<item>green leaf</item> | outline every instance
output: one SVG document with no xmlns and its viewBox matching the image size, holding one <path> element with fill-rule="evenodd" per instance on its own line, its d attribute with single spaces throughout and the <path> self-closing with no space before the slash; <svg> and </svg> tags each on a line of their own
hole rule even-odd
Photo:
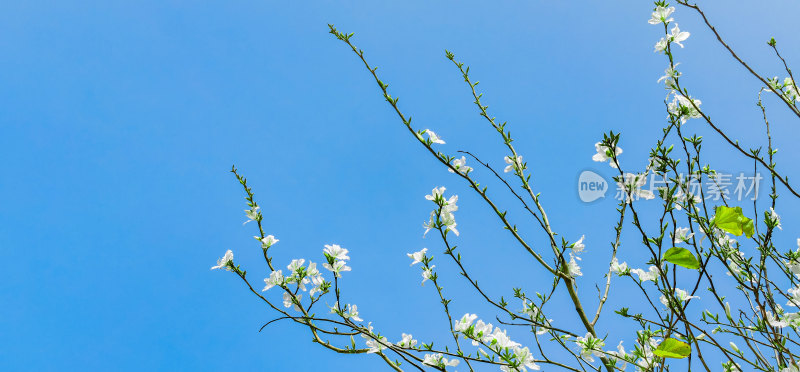
<svg viewBox="0 0 800 372">
<path fill-rule="evenodd" d="M 716 215 L 714 219 L 715 225 L 719 228 L 734 235 L 739 236 L 745 234 L 747 238 L 751 238 L 754 233 L 754 228 L 753 221 L 743 215 L 741 207 L 730 208 L 725 206 L 718 206 L 716 209 Z"/>
<path fill-rule="evenodd" d="M 670 248 L 664 255 L 662 259 L 669 262 L 686 268 L 693 269 L 699 269 L 700 264 L 696 257 L 688 250 L 684 248 L 678 247 Z"/>
<path fill-rule="evenodd" d="M 691 354 L 691 349 L 690 345 L 678 340 L 671 338 L 667 338 L 652 352 L 657 356 L 664 358 L 671 358 L 680 359 L 685 358 Z"/>
</svg>

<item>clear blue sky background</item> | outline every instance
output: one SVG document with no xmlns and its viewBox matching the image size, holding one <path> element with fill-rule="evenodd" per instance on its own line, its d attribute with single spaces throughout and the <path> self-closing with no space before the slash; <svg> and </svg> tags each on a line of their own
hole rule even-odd
<svg viewBox="0 0 800 372">
<path fill-rule="evenodd" d="M 550 280 L 503 232 L 475 195 L 434 161 L 405 132 L 354 55 L 327 33 L 326 22 L 350 32 L 418 126 L 434 129 L 446 140 L 445 151 L 472 150 L 499 167 L 505 154 L 486 123 L 479 118 L 460 75 L 443 55 L 446 47 L 471 66 L 494 116 L 509 121 L 516 145 L 529 164 L 555 230 L 570 241 L 587 234 L 582 297 L 594 307 L 593 283 L 602 281 L 613 231 L 614 203 L 610 198 L 587 206 L 578 200 L 575 183 L 579 171 L 592 168 L 609 177 L 613 170 L 591 161 L 594 143 L 610 128 L 622 132 L 623 162 L 640 170 L 664 123 L 663 86 L 655 82 L 665 68 L 665 58 L 651 51 L 662 30 L 646 23 L 652 5 L 645 1 L 527 1 L 415 1 L 393 2 L 160 1 L 4 2 L 0 8 L 0 241 L 5 263 L 0 275 L 0 370 L 257 370 L 374 369 L 382 366 L 376 357 L 343 357 L 312 344 L 304 328 L 278 322 L 259 334 L 256 330 L 273 316 L 232 274 L 208 269 L 229 248 L 256 283 L 266 274 L 251 224 L 244 227 L 242 190 L 228 171 L 234 162 L 248 178 L 265 213 L 266 231 L 282 240 L 274 249 L 277 266 L 299 257 L 320 261 L 323 244 L 336 243 L 350 249 L 353 269 L 342 281 L 345 301 L 358 304 L 362 315 L 395 342 L 406 331 L 420 339 L 446 341 L 443 319 L 433 286 L 420 287 L 419 267 L 409 268 L 405 253 L 428 247 L 434 255 L 455 313 L 474 312 L 489 320 L 495 316 L 477 301 L 441 254 L 442 244 L 431 236 L 423 241 L 421 225 L 432 206 L 422 197 L 439 184 L 461 195 L 458 217 L 465 263 L 494 296 L 510 297 L 512 285 L 542 291 Z M 764 139 L 755 100 L 759 84 L 730 59 L 691 12 L 679 8 L 675 19 L 693 35 L 676 54 L 687 85 L 714 119 L 746 145 Z M 798 3 L 786 0 L 766 3 L 704 1 L 709 15 L 733 46 L 767 76 L 783 74 L 764 42 L 774 35 L 788 60 L 800 65 L 796 20 Z M 779 166 L 791 177 L 800 179 L 796 125 L 774 98 L 766 100 L 774 126 Z M 686 127 L 706 136 L 706 158 L 718 169 L 751 169 L 700 121 Z M 783 231 L 777 238 L 785 250 L 794 246 L 798 203 L 786 200 Z M 546 242 L 531 220 L 512 208 L 511 216 L 538 249 Z M 612 331 L 609 344 L 634 340 L 618 328 L 628 326 L 609 312 L 598 325 Z M 645 266 L 638 237 L 628 234 L 622 253 L 633 266 Z M 483 170 L 475 172 L 503 204 L 512 202 Z M 620 295 L 630 288 L 620 283 L 609 310 L 640 300 Z M 568 304 L 557 299 L 554 311 Z"/>
</svg>

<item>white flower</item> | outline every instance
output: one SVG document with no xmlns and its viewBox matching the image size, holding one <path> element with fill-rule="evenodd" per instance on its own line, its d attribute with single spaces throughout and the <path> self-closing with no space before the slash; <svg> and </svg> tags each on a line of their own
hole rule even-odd
<svg viewBox="0 0 800 372">
<path fill-rule="evenodd" d="M 581 348 L 580 354 L 581 358 L 589 362 L 594 362 L 592 355 L 600 357 L 604 357 L 604 353 L 602 351 L 602 347 L 606 345 L 603 340 L 595 337 L 591 335 L 588 331 L 584 337 L 577 337 L 575 342 Z"/>
<path fill-rule="evenodd" d="M 412 266 L 418 263 L 421 263 L 427 251 L 427 248 L 423 248 L 423 249 L 417 252 L 411 253 L 407 253 L 407 256 L 413 260 L 413 262 L 409 265 Z"/>
<path fill-rule="evenodd" d="M 585 246 L 583 242 L 586 235 L 582 235 L 580 239 L 574 243 L 572 247 L 572 251 L 577 255 L 581 254 L 585 248 Z"/>
<path fill-rule="evenodd" d="M 640 198 L 648 200 L 655 198 L 653 191 L 643 189 L 647 181 L 647 178 L 645 174 L 640 174 L 626 173 L 622 182 L 617 182 L 618 190 L 625 191 L 625 201 L 629 204 L 632 200 Z"/>
<path fill-rule="evenodd" d="M 359 321 L 360 322 L 364 320 L 359 317 L 359 313 L 357 309 L 357 305 L 352 305 L 348 304 L 347 306 L 346 304 L 346 310 L 342 313 L 342 317 L 346 318 L 347 319 L 351 319 L 355 321 Z"/>
<path fill-rule="evenodd" d="M 348 250 L 343 248 L 336 244 L 330 245 L 325 245 L 323 252 L 326 257 L 330 257 L 336 260 L 347 260 L 351 258 L 348 255 Z"/>
<path fill-rule="evenodd" d="M 233 259 L 233 254 L 231 250 L 227 250 L 224 256 L 221 258 L 217 260 L 217 265 L 212 267 L 211 266 L 211 270 L 218 269 L 224 269 L 228 271 L 232 271 L 233 270 L 229 267 L 229 263 L 233 264 L 232 263 Z"/>
<path fill-rule="evenodd" d="M 570 254 L 570 260 L 567 267 L 568 271 L 568 272 L 571 277 L 582 276 L 582 274 L 581 269 L 576 260 L 576 258 L 571 252 Z M 581 258 L 577 258 L 579 261 L 580 259 Z"/>
<path fill-rule="evenodd" d="M 637 274 L 641 282 L 647 281 L 651 281 L 655 282 L 659 276 L 661 270 L 656 266 L 650 266 L 649 271 L 645 271 L 641 269 L 631 269 L 630 272 Z"/>
<path fill-rule="evenodd" d="M 294 297 L 288 292 L 284 292 L 283 295 L 283 303 L 284 307 L 288 308 L 292 306 L 294 306 L 295 311 L 302 311 L 302 310 L 298 305 L 298 304 L 294 303 L 292 299 Z M 299 302 L 300 302 L 302 298 L 302 294 L 298 294 L 294 296 L 299 304 Z"/>
<path fill-rule="evenodd" d="M 423 133 L 423 134 L 427 133 L 430 141 L 433 143 L 440 144 L 445 144 L 445 140 L 444 142 L 440 137 L 436 135 L 436 133 L 429 129 L 426 129 Z"/>
<path fill-rule="evenodd" d="M 347 266 L 346 267 L 346 262 L 342 260 L 336 260 L 338 261 L 334 261 L 333 265 L 326 263 L 323 264 L 323 267 L 331 271 L 335 274 L 336 277 L 340 277 L 342 272 L 351 271 L 351 267 Z"/>
<path fill-rule="evenodd" d="M 702 102 L 698 99 L 689 99 L 680 94 L 673 91 L 673 100 L 668 105 L 668 112 L 680 118 L 682 124 L 686 123 L 687 120 L 691 118 L 701 118 L 702 116 L 698 109 Z"/>
<path fill-rule="evenodd" d="M 513 170 L 517 170 L 522 168 L 522 156 L 518 156 L 517 155 L 516 160 L 508 156 L 504 156 L 504 160 L 508 165 L 504 168 L 504 172 L 507 173 Z"/>
<path fill-rule="evenodd" d="M 437 218 L 446 228 L 454 233 L 458 236 L 459 233 L 456 227 L 457 225 L 453 212 L 457 211 L 458 207 L 456 204 L 458 200 L 458 195 L 452 195 L 449 199 L 445 200 L 443 194 L 446 188 L 442 187 L 434 188 L 431 195 L 426 195 L 425 198 L 436 203 L 440 208 L 440 209 L 432 211 L 429 221 L 422 226 L 426 229 L 424 236 L 432 229 L 437 227 Z"/>
<path fill-rule="evenodd" d="M 462 156 L 461 159 L 454 159 L 452 162 L 452 167 L 456 169 L 460 174 L 465 175 L 469 173 L 469 172 L 473 170 L 474 169 L 466 165 L 466 160 L 465 156 Z M 452 168 L 448 168 L 449 173 L 455 173 Z"/>
<path fill-rule="evenodd" d="M 501 330 L 499 327 L 494 329 L 494 332 L 490 336 L 486 337 L 484 341 L 488 344 L 490 348 L 497 352 L 501 351 L 505 348 L 513 348 L 521 346 L 520 344 L 511 340 L 508 336 L 505 330 Z"/>
<path fill-rule="evenodd" d="M 647 22 L 654 25 L 659 24 L 665 24 L 673 21 L 673 18 L 670 17 L 673 12 L 675 11 L 675 7 L 669 7 L 657 6 L 651 15 L 651 19 Z"/>
<path fill-rule="evenodd" d="M 303 267 L 303 266 L 305 259 L 300 258 L 302 259 L 293 259 L 287 267 L 288 270 L 290 270 L 290 275 L 288 276 L 295 276 L 299 270 Z"/>
<path fill-rule="evenodd" d="M 788 307 L 789 306 L 800 307 L 800 287 L 796 287 L 788 289 L 788 294 L 790 295 L 789 302 L 787 302 Z"/>
<path fill-rule="evenodd" d="M 627 365 L 626 360 L 627 354 L 625 350 L 623 344 L 621 340 L 617 347 L 617 352 L 611 351 L 607 353 L 617 356 L 617 358 L 609 358 L 609 360 L 613 362 L 615 367 L 622 371 L 626 369 Z M 616 363 L 619 363 L 621 360 L 622 366 L 617 366 Z"/>
<path fill-rule="evenodd" d="M 663 81 L 665 82 L 665 87 L 668 89 L 674 89 L 676 86 L 675 80 L 682 75 L 681 73 L 675 69 L 680 63 L 676 63 L 675 65 L 670 67 L 665 70 L 665 75 L 659 78 L 657 82 L 659 83 Z"/>
<path fill-rule="evenodd" d="M 432 278 L 433 272 L 433 268 L 435 268 L 435 265 L 431 265 L 430 267 L 426 268 L 423 269 L 422 274 L 423 279 L 422 281 L 422 285 L 424 285 L 425 281 L 426 281 Z"/>
<path fill-rule="evenodd" d="M 311 282 L 313 285 L 309 292 L 309 295 L 312 296 L 316 293 L 322 291 L 321 286 L 324 282 L 324 278 L 320 275 L 318 275 L 310 277 Z"/>
<path fill-rule="evenodd" d="M 669 43 L 667 39 L 668 38 L 662 38 L 655 44 L 654 48 L 654 52 L 665 52 Z"/>
<path fill-rule="evenodd" d="M 262 248 L 268 248 L 278 242 L 280 241 L 277 239 L 272 235 L 268 235 L 263 238 L 262 238 L 258 236 L 254 236 L 255 239 L 260 241 L 262 244 Z"/>
<path fill-rule="evenodd" d="M 378 339 L 369 338 L 369 337 L 362 334 L 362 337 L 366 338 L 365 344 L 369 349 L 366 353 L 376 353 L 383 350 L 387 348 L 386 343 L 387 345 L 388 341 L 385 336 L 376 336 Z"/>
<path fill-rule="evenodd" d="M 432 191 L 431 195 L 426 195 L 425 198 L 427 200 L 436 202 L 437 199 L 443 198 L 443 194 L 446 189 L 443 185 L 442 187 L 434 188 Z"/>
<path fill-rule="evenodd" d="M 690 296 L 687 291 L 678 288 L 674 288 L 674 296 L 677 301 L 682 304 L 689 300 L 693 298 L 700 298 L 697 296 Z M 670 306 L 668 300 L 664 295 L 660 295 L 660 302 L 666 306 Z"/>
<path fill-rule="evenodd" d="M 675 43 L 681 47 L 682 48 L 684 47 L 681 43 L 689 38 L 690 34 L 689 32 L 681 31 L 680 31 L 677 23 L 675 23 L 673 28 L 669 31 L 671 31 L 670 35 L 670 41 Z"/>
<path fill-rule="evenodd" d="M 602 144 L 602 142 L 597 142 L 595 145 L 596 152 L 591 159 L 597 162 L 602 162 L 609 161 L 609 165 L 613 168 L 617 168 L 617 166 L 614 162 L 612 157 L 612 153 L 610 148 Z M 615 146 L 614 152 L 614 156 L 619 156 L 623 151 L 619 146 Z"/>
<path fill-rule="evenodd" d="M 399 346 L 405 348 L 413 348 L 417 344 L 417 340 L 414 340 L 412 335 L 403 333 L 402 336 L 401 340 L 396 344 Z"/>
<path fill-rule="evenodd" d="M 309 264 L 305 272 L 306 272 L 306 276 L 316 276 L 320 275 L 320 273 L 317 268 L 316 263 L 309 261 Z"/>
<path fill-rule="evenodd" d="M 618 275 L 622 275 L 626 274 L 630 272 L 628 265 L 624 262 L 620 264 L 616 257 L 615 256 L 612 260 L 610 270 Z"/>
<path fill-rule="evenodd" d="M 266 291 L 275 286 L 282 286 L 284 283 L 284 277 L 281 270 L 277 270 L 270 273 L 269 278 L 264 279 L 266 285 L 262 291 Z"/>
<path fill-rule="evenodd" d="M 674 206 L 676 210 L 682 210 L 681 202 L 685 204 L 691 199 L 695 205 L 701 203 L 703 199 L 698 196 L 689 194 L 690 198 L 684 193 L 682 189 L 678 189 L 678 191 L 674 195 Z"/>
<path fill-rule="evenodd" d="M 256 221 L 260 219 L 260 214 L 259 210 L 260 208 L 259 206 L 255 206 L 248 210 L 245 210 L 246 215 L 248 219 L 242 224 L 244 225 L 252 221 Z"/>
<path fill-rule="evenodd" d="M 373 332 L 373 328 L 370 321 L 367 328 L 369 335 L 365 334 L 360 334 L 365 340 L 366 345 L 369 349 L 366 353 L 376 353 L 387 348 L 391 343 L 385 338 L 387 337 L 377 335 Z"/>
<path fill-rule="evenodd" d="M 454 332 L 464 332 L 468 330 L 472 324 L 477 318 L 477 314 L 472 314 L 466 313 L 462 318 L 454 323 Z"/>
<path fill-rule="evenodd" d="M 777 226 L 774 226 L 780 230 L 782 230 L 780 216 L 775 212 L 774 208 L 770 207 L 770 211 L 771 213 L 770 218 L 772 222 Z"/>
<path fill-rule="evenodd" d="M 674 244 L 679 244 L 685 242 L 687 242 L 693 237 L 694 233 L 690 233 L 690 228 L 686 227 L 681 227 L 683 228 L 676 228 L 674 236 Z"/>
<path fill-rule="evenodd" d="M 523 304 L 522 305 L 523 307 L 521 311 L 522 313 L 527 315 L 532 318 L 536 318 L 538 316 L 539 312 L 539 308 L 535 306 L 536 305 L 532 302 L 528 302 L 528 300 L 523 300 Z"/>
<path fill-rule="evenodd" d="M 472 340 L 473 338 L 472 345 L 477 347 L 479 344 L 477 340 L 490 340 L 493 328 L 493 325 L 490 323 L 485 323 L 481 320 L 478 320 L 472 330 Z"/>
<path fill-rule="evenodd" d="M 425 364 L 443 369 L 449 366 L 455 367 L 461 362 L 457 359 L 448 360 L 440 353 L 436 354 L 425 354 L 424 357 L 423 364 Z"/>
<path fill-rule="evenodd" d="M 526 372 L 528 367 L 532 370 L 540 370 L 540 367 L 534 363 L 534 359 L 528 347 L 521 348 L 517 346 L 514 350 L 514 357 L 521 366 L 516 368 L 510 369 L 502 365 L 501 370 L 511 372 Z"/>
</svg>

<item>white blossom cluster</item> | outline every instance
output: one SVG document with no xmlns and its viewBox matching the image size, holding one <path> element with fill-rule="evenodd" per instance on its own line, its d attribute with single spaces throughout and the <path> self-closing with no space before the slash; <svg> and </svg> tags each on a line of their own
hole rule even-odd
<svg viewBox="0 0 800 372">
<path fill-rule="evenodd" d="M 539 370 L 540 366 L 536 362 L 528 347 L 524 347 L 520 344 L 511 340 L 505 330 L 495 327 L 490 323 L 485 323 L 481 320 L 476 320 L 478 315 L 466 313 L 461 319 L 454 322 L 453 330 L 459 333 L 466 339 L 471 340 L 473 346 L 484 346 L 501 359 L 507 365 L 501 366 L 501 370 L 505 372 L 516 371 Z M 486 357 L 490 357 L 489 353 L 479 348 L 478 352 Z"/>
</svg>

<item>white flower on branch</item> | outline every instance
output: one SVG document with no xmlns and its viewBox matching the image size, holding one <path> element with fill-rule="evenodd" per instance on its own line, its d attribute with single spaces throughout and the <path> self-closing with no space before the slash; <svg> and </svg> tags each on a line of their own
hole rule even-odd
<svg viewBox="0 0 800 372">
<path fill-rule="evenodd" d="M 602 142 L 598 142 L 595 144 L 596 154 L 593 155 L 592 160 L 598 162 L 603 162 L 608 161 L 610 166 L 613 168 L 617 168 L 617 166 L 613 160 L 613 156 L 618 156 L 624 151 L 619 147 L 617 145 L 612 153 L 611 149 L 607 146 L 603 145 Z"/>
<path fill-rule="evenodd" d="M 646 174 L 640 174 L 626 173 L 622 182 L 617 181 L 618 190 L 624 192 L 625 200 L 628 203 L 634 200 L 638 200 L 640 198 L 648 200 L 656 198 L 653 192 L 649 190 L 645 190 L 644 187 L 647 181 Z"/>
<path fill-rule="evenodd" d="M 668 112 L 673 115 L 679 118 L 682 124 L 684 124 L 691 118 L 701 118 L 702 116 L 698 109 L 702 102 L 698 99 L 688 98 L 679 93 L 673 91 L 673 100 L 668 105 Z"/>
<path fill-rule="evenodd" d="M 341 277 L 341 273 L 344 272 L 351 271 L 351 267 L 347 266 L 346 267 L 346 262 L 342 260 L 336 260 L 331 264 L 325 263 L 324 262 L 323 267 L 331 271 L 335 274 L 336 277 Z"/>
<path fill-rule="evenodd" d="M 395 344 L 397 345 L 404 348 L 414 348 L 417 343 L 417 340 L 414 340 L 412 335 L 410 334 L 403 333 L 400 341 Z"/>
<path fill-rule="evenodd" d="M 618 275 L 624 275 L 630 273 L 630 270 L 627 264 L 628 263 L 622 262 L 621 265 L 616 257 L 614 257 L 611 263 L 610 270 Z"/>
<path fill-rule="evenodd" d="M 514 158 L 507 156 L 505 156 L 504 159 L 505 163 L 508 164 L 504 169 L 504 172 L 507 173 L 513 171 L 521 170 L 522 168 L 522 156 L 517 156 L 515 160 Z"/>
<path fill-rule="evenodd" d="M 231 265 L 232 265 L 233 258 L 233 254 L 231 250 L 227 250 L 223 257 L 217 260 L 217 265 L 212 267 L 211 266 L 211 270 L 218 269 L 224 269 L 228 271 L 232 271 Z"/>
<path fill-rule="evenodd" d="M 348 250 L 343 248 L 336 244 L 329 245 L 325 245 L 323 252 L 327 259 L 329 257 L 335 260 L 347 260 L 351 258 L 348 255 Z"/>
<path fill-rule="evenodd" d="M 780 230 L 782 230 L 781 221 L 781 219 L 779 215 L 775 212 L 774 208 L 770 207 L 770 214 L 769 218 L 772 225 L 776 228 Z"/>
<path fill-rule="evenodd" d="M 443 195 L 446 187 L 440 187 L 432 189 L 432 194 L 425 196 L 426 200 L 432 201 L 440 207 L 431 213 L 429 221 L 422 226 L 426 229 L 423 235 L 424 236 L 432 229 L 438 228 L 440 223 L 448 230 L 454 232 L 458 237 L 459 233 L 453 212 L 458 210 L 457 202 L 458 200 L 458 195 L 452 195 L 449 199 L 445 199 Z"/>
<path fill-rule="evenodd" d="M 580 260 L 580 258 L 573 255 L 573 253 L 570 253 L 570 261 L 569 261 L 567 266 L 568 274 L 572 277 L 582 276 L 583 275 L 581 271 L 581 269 L 576 260 Z"/>
<path fill-rule="evenodd" d="M 339 309 L 339 305 L 338 300 L 331 308 L 331 313 L 337 314 L 346 319 L 349 319 L 360 322 L 364 320 L 359 317 L 359 313 L 356 305 L 352 304 L 346 304 L 344 308 L 340 313 Z"/>
<path fill-rule="evenodd" d="M 313 286 L 309 291 L 309 295 L 312 296 L 316 293 L 322 291 L 322 284 L 324 283 L 324 279 L 321 275 L 318 275 L 310 277 L 311 283 Z"/>
<path fill-rule="evenodd" d="M 787 302 L 787 306 L 800 307 L 800 287 L 793 287 L 795 288 L 791 288 L 787 291 L 789 295 L 789 301 Z"/>
<path fill-rule="evenodd" d="M 584 252 L 585 246 L 583 242 L 585 238 L 585 235 L 582 235 L 580 239 L 573 244 L 571 250 L 577 255 L 578 255 Z"/>
<path fill-rule="evenodd" d="M 477 319 L 477 314 L 472 314 L 466 313 L 461 319 L 457 320 L 454 324 L 454 332 L 465 332 L 471 327 L 473 322 Z"/>
<path fill-rule="evenodd" d="M 287 267 L 287 268 L 290 272 L 289 276 L 291 277 L 295 277 L 303 268 L 303 263 L 304 265 L 305 259 L 300 258 L 302 259 L 293 259 Z"/>
<path fill-rule="evenodd" d="M 442 355 L 444 354 L 439 353 L 435 354 L 425 354 L 423 362 L 425 364 L 443 369 L 449 366 L 454 367 L 458 365 L 460 361 L 456 359 L 449 360 Z"/>
<path fill-rule="evenodd" d="M 459 159 L 454 159 L 451 164 L 453 168 L 455 168 L 458 172 L 459 173 L 463 175 L 466 175 L 474 169 L 466 165 L 466 160 L 465 156 L 463 156 Z M 448 168 L 449 173 L 455 173 L 452 168 Z"/>
<path fill-rule="evenodd" d="M 673 12 L 675 11 L 675 7 L 669 7 L 657 6 L 651 15 L 651 19 L 647 22 L 654 25 L 659 24 L 666 24 L 673 21 L 673 18 L 670 17 Z"/>
<path fill-rule="evenodd" d="M 435 268 L 435 265 L 431 265 L 430 267 L 424 268 L 421 275 L 422 275 L 423 279 L 421 283 L 423 285 L 428 280 L 432 278 L 433 274 L 433 268 Z"/>
<path fill-rule="evenodd" d="M 283 303 L 284 307 L 288 308 L 292 306 L 294 306 L 295 311 L 302 311 L 302 310 L 298 305 L 302 298 L 302 294 L 298 294 L 293 296 L 292 294 L 288 292 L 284 292 L 283 295 Z M 294 302 L 293 298 L 296 299 L 297 303 Z"/>
<path fill-rule="evenodd" d="M 676 79 L 681 76 L 680 72 L 675 69 L 681 63 L 677 63 L 672 66 L 666 69 L 664 75 L 658 79 L 657 83 L 665 82 L 665 88 L 670 89 L 676 89 Z"/>
<path fill-rule="evenodd" d="M 696 205 L 702 202 L 702 198 L 700 196 L 694 195 L 689 194 L 688 196 L 684 194 L 683 190 L 679 188 L 673 197 L 675 209 L 679 211 L 683 209 L 682 204 L 686 204 L 691 198 L 691 200 L 695 206 Z"/>
<path fill-rule="evenodd" d="M 682 42 L 688 39 L 691 33 L 684 31 L 680 31 L 677 23 L 675 23 L 673 28 L 670 31 L 669 37 L 670 41 L 678 45 L 682 48 L 684 47 Z"/>
<path fill-rule="evenodd" d="M 254 236 L 255 239 L 260 241 L 262 244 L 262 248 L 268 248 L 275 244 L 276 243 L 280 241 L 277 239 L 272 235 L 268 235 L 262 238 L 258 236 Z"/>
<path fill-rule="evenodd" d="M 433 188 L 431 195 L 426 195 L 424 199 L 435 202 L 438 204 L 437 200 L 441 198 L 443 198 L 443 194 L 446 189 L 444 186 L 436 188 L 437 187 Z"/>
<path fill-rule="evenodd" d="M 581 337 L 577 337 L 575 342 L 579 346 L 580 350 L 580 357 L 585 360 L 589 362 L 593 362 L 594 360 L 593 355 L 599 357 L 603 357 L 604 355 L 602 348 L 605 344 L 603 340 L 593 336 L 588 331 L 585 336 Z"/>
<path fill-rule="evenodd" d="M 429 129 L 425 129 L 423 133 L 428 135 L 429 139 L 431 143 L 440 144 L 445 144 L 445 140 L 444 142 L 436 133 Z"/>
<path fill-rule="evenodd" d="M 650 266 L 648 271 L 644 271 L 643 269 L 631 269 L 630 272 L 638 275 L 640 281 L 644 282 L 647 281 L 651 281 L 655 282 L 659 276 L 661 270 L 656 266 Z"/>
<path fill-rule="evenodd" d="M 248 219 L 242 224 L 244 225 L 250 222 L 254 221 L 258 221 L 261 219 L 261 215 L 259 211 L 260 207 L 258 206 L 254 206 L 249 209 L 250 210 L 245 210 L 246 215 Z"/>
<path fill-rule="evenodd" d="M 423 248 L 422 250 L 412 253 L 407 253 L 407 256 L 413 260 L 413 262 L 409 265 L 412 266 L 418 263 L 421 263 L 425 257 L 426 251 L 427 253 L 427 248 Z"/>
<path fill-rule="evenodd" d="M 277 270 L 270 273 L 269 277 L 264 279 L 266 285 L 262 291 L 266 291 L 275 286 L 284 286 L 284 277 L 281 270 Z"/>
<path fill-rule="evenodd" d="M 369 350 L 368 349 L 367 353 L 375 353 L 379 352 L 388 348 L 391 344 L 385 336 L 381 336 L 373 332 L 373 327 L 370 322 L 367 327 L 367 334 L 360 334 L 365 339 L 365 343 Z"/>
<path fill-rule="evenodd" d="M 510 339 L 508 335 L 506 330 L 503 330 L 498 327 L 496 327 L 490 336 L 485 337 L 484 342 L 488 344 L 490 349 L 492 349 L 497 352 L 501 352 L 508 348 L 513 348 L 521 346 L 520 344 Z"/>
<path fill-rule="evenodd" d="M 694 235 L 694 233 L 690 233 L 690 228 L 686 227 L 679 227 L 681 228 L 676 228 L 674 236 L 674 244 L 680 244 L 685 242 L 689 242 L 689 238 L 690 240 Z"/>
<path fill-rule="evenodd" d="M 679 306 L 693 298 L 700 298 L 697 296 L 690 296 L 688 292 L 679 288 L 674 288 L 674 292 L 673 292 L 675 300 L 677 300 Z M 660 302 L 664 305 L 669 307 L 669 299 L 664 295 L 660 295 Z"/>
<path fill-rule="evenodd" d="M 655 45 L 654 48 L 654 52 L 658 53 L 659 52 L 666 52 L 669 42 L 667 37 L 663 37 L 665 38 L 661 38 Z"/>
<path fill-rule="evenodd" d="M 501 366 L 501 371 L 508 372 L 526 372 L 528 367 L 532 370 L 540 370 L 540 367 L 534 363 L 534 358 L 530 351 L 528 347 L 515 347 L 514 350 L 513 358 L 517 366 L 513 367 Z"/>
</svg>

